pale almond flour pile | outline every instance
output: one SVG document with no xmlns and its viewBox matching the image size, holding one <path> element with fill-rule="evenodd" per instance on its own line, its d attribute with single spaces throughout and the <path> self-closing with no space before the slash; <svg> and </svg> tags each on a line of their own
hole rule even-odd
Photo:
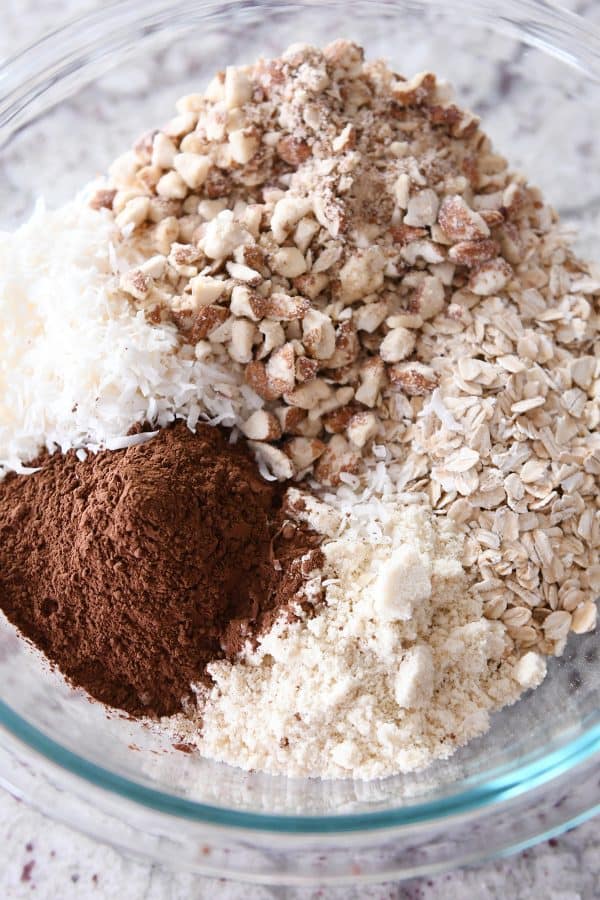
<svg viewBox="0 0 600 900">
<path fill-rule="evenodd" d="M 291 623 L 282 621 L 235 665 L 216 664 L 214 691 L 203 695 L 203 752 L 232 763 L 272 771 L 371 777 L 423 766 L 488 728 L 488 712 L 511 702 L 545 675 L 544 655 L 562 654 L 568 633 L 593 630 L 600 582 L 600 268 L 576 259 L 554 210 L 492 149 L 475 116 L 454 105 L 450 89 L 428 72 L 407 80 L 379 61 L 366 63 L 358 46 L 338 40 L 324 49 L 294 45 L 280 58 L 219 72 L 204 93 L 181 98 L 175 118 L 142 138 L 84 199 L 85 247 L 68 244 L 80 280 L 67 294 L 66 354 L 56 354 L 38 377 L 26 334 L 1 374 L 15 399 L 11 422 L 0 421 L 0 466 L 18 469 L 38 446 L 121 446 L 130 427 L 147 421 L 160 427 L 175 417 L 222 423 L 247 436 L 265 477 L 299 481 L 326 505 L 296 498 L 295 517 L 307 503 L 323 540 L 325 605 Z M 56 303 L 47 288 L 27 291 L 39 325 L 36 340 L 48 357 L 57 342 L 46 340 Z M 93 267 L 94 287 L 78 321 L 74 307 L 86 264 Z M 86 380 L 74 364 L 80 331 L 95 361 Z M 9 311 L 21 301 L 9 277 L 0 275 L 0 301 Z M 36 229 L 19 241 L 22 270 Z M 47 399 L 50 382 L 60 384 L 60 403 Z M 7 236 L 4 244 L 7 261 L 16 253 Z"/>
<path fill-rule="evenodd" d="M 489 729 L 489 712 L 517 700 L 525 689 L 537 687 L 547 672 L 544 657 L 534 651 L 516 655 L 504 624 L 484 618 L 482 601 L 473 590 L 462 564 L 464 535 L 448 518 L 434 516 L 417 496 L 413 505 L 401 506 L 397 502 L 359 503 L 347 518 L 331 507 L 293 490 L 289 502 L 300 505 L 299 517 L 327 536 L 321 547 L 325 560 L 320 578 L 312 573 L 313 590 L 325 588 L 325 606 L 313 616 L 291 623 L 282 619 L 254 650 L 248 648 L 240 664 L 215 663 L 208 667 L 216 686 L 204 697 L 201 749 L 208 756 L 249 769 L 302 776 L 374 778 L 419 769 L 440 758 L 447 758 L 458 748 Z"/>
</svg>

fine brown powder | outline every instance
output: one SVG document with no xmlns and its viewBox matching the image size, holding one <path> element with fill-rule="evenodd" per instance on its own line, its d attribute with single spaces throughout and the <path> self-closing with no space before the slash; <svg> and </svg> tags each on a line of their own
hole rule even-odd
<svg viewBox="0 0 600 900">
<path fill-rule="evenodd" d="M 315 568 L 319 562 L 316 536 L 288 522 L 281 511 L 282 487 L 263 481 L 244 444 L 231 445 L 217 428 L 200 425 L 194 435 L 181 422 L 143 443 L 123 451 L 103 451 L 80 462 L 73 451 L 44 458 L 40 471 L 28 476 L 10 475 L 0 484 L 0 601 L 6 615 L 69 679 L 103 702 L 135 714 L 172 714 L 190 693 L 190 684 L 202 680 L 207 662 L 237 653 L 245 641 L 271 622 L 276 611 L 301 594 L 301 567 Z"/>
</svg>

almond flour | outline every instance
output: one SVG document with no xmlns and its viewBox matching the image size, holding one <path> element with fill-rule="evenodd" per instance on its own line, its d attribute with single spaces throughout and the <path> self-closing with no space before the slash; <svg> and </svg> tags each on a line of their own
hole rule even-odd
<svg viewBox="0 0 600 900">
<path fill-rule="evenodd" d="M 332 507 L 297 493 L 289 499 L 309 525 L 327 535 L 320 549 L 325 559 L 321 575 L 326 604 L 312 617 L 292 622 L 280 620 L 253 651 L 249 646 L 237 663 L 217 662 L 208 667 L 216 686 L 202 694 L 203 721 L 200 748 L 207 756 L 249 769 L 303 776 L 372 778 L 420 769 L 437 759 L 448 758 L 457 748 L 488 729 L 490 712 L 517 700 L 524 690 L 538 686 L 546 671 L 545 658 L 533 652 L 515 656 L 504 624 L 484 618 L 482 602 L 462 565 L 465 533 L 448 519 L 435 517 L 423 502 L 402 506 L 395 502 L 379 502 L 377 516 L 369 504 L 344 517 Z M 368 516 L 371 532 L 366 540 L 361 516 Z"/>
</svg>

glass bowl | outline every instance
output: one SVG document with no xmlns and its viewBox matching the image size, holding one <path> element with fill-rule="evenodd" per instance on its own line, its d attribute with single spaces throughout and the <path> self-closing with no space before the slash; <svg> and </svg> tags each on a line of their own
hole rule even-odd
<svg viewBox="0 0 600 900">
<path fill-rule="evenodd" d="M 412 877 L 521 848 L 593 814 L 600 805 L 600 665 L 596 635 L 574 637 L 540 689 L 493 717 L 491 732 L 423 773 L 371 782 L 289 779 L 245 772 L 182 753 L 146 726 L 105 710 L 63 683 L 2 619 L 0 623 L 0 783 L 50 815 L 129 852 L 180 868 L 265 883 L 337 882 Z M 431 0 L 260 2 L 118 2 L 57 31 L 0 68 L 0 226 L 12 226 L 27 216 L 39 194 L 55 206 L 102 170 L 143 131 L 168 119 L 177 96 L 205 85 L 211 73 L 230 63 L 251 61 L 260 54 L 275 55 L 293 41 L 323 44 L 339 35 L 360 41 L 370 57 L 382 55 L 407 75 L 430 67 L 456 85 L 459 100 L 479 113 L 498 148 L 540 185 L 568 222 L 578 225 L 580 250 L 592 254 L 600 216 L 600 146 L 593 129 L 600 98 L 600 33 L 587 23 L 540 0 Z"/>
</svg>

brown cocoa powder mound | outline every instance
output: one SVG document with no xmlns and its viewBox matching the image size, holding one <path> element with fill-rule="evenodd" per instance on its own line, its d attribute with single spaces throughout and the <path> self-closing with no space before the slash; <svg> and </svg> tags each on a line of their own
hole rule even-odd
<svg viewBox="0 0 600 900">
<path fill-rule="evenodd" d="M 141 445 L 121 451 L 104 451 L 79 462 L 74 452 L 46 457 L 39 472 L 29 475 L 9 475 L 0 485 L 0 604 L 6 615 L 71 681 L 101 701 L 134 714 L 166 715 L 177 711 L 190 693 L 190 683 L 203 679 L 208 661 L 238 652 L 245 640 L 271 624 L 278 611 L 301 593 L 304 574 L 320 564 L 317 536 L 285 522 L 281 507 L 283 487 L 262 480 L 244 444 L 231 445 L 218 429 L 201 424 L 194 435 L 180 422 Z"/>
</svg>

